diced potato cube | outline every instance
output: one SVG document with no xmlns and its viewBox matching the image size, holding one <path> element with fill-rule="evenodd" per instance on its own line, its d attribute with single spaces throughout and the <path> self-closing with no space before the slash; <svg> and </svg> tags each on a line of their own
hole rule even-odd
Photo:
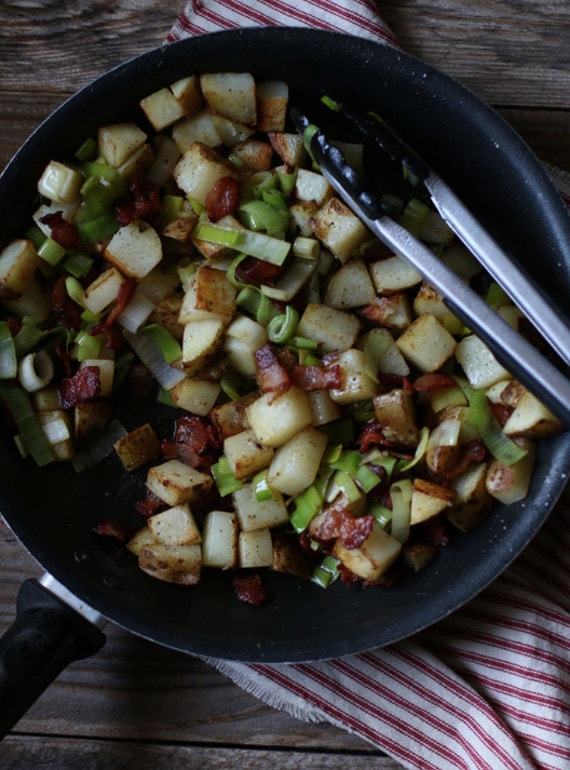
<svg viewBox="0 0 570 770">
<path fill-rule="evenodd" d="M 0 253 L 0 299 L 16 299 L 22 295 L 32 282 L 36 270 L 42 262 L 30 240 L 24 239 L 14 239 Z"/>
<path fill-rule="evenodd" d="M 377 384 L 371 377 L 367 371 L 366 357 L 363 351 L 355 348 L 351 348 L 340 352 L 334 363 L 340 367 L 341 388 L 330 390 L 331 397 L 337 404 L 348 404 L 371 399 L 377 394 Z"/>
<path fill-rule="evenodd" d="M 252 476 L 256 473 L 268 467 L 272 460 L 274 453 L 273 447 L 261 445 L 252 430 L 246 430 L 224 439 L 223 450 L 231 470 L 237 479 L 243 479 Z"/>
<path fill-rule="evenodd" d="M 310 221 L 310 225 L 314 233 L 328 250 L 343 263 L 347 261 L 358 252 L 359 247 L 366 241 L 370 239 L 369 231 L 359 218 L 341 201 L 336 196 L 328 199 L 324 205 L 320 207 Z"/>
<path fill-rule="evenodd" d="M 141 280 L 156 267 L 162 259 L 162 244 L 159 236 L 152 226 L 142 220 L 134 220 L 127 225 L 120 228 L 113 236 L 107 246 L 104 253 L 105 258 L 119 269 L 124 275 Z"/>
<path fill-rule="evenodd" d="M 411 324 L 413 317 L 408 298 L 405 294 L 393 294 L 395 295 L 375 297 L 372 302 L 359 310 L 359 316 L 363 318 L 370 323 L 380 326 L 398 330 L 402 330 L 406 328 Z"/>
<path fill-rule="evenodd" d="M 497 360 L 486 344 L 475 335 L 468 335 L 458 343 L 455 353 L 456 359 L 461 366 L 471 386 L 476 389 L 484 389 L 488 388 L 498 381 L 509 378 L 509 373 Z"/>
<path fill-rule="evenodd" d="M 249 125 L 255 125 L 257 118 L 256 85 L 253 77 L 250 73 L 242 72 L 221 72 L 219 73 L 208 73 L 200 75 L 200 83 L 203 94 L 210 108 L 214 111 L 232 120 Z"/>
<path fill-rule="evenodd" d="M 423 221 L 418 235 L 419 239 L 427 243 L 436 244 L 440 246 L 449 246 L 455 241 L 455 233 L 442 217 L 438 211 L 430 209 Z"/>
<path fill-rule="evenodd" d="M 229 401 L 215 406 L 211 412 L 211 417 L 219 432 L 220 435 L 223 439 L 249 429 L 249 424 L 247 419 L 246 408 L 259 396 L 255 392 L 246 395 L 240 401 Z"/>
<path fill-rule="evenodd" d="M 331 422 L 340 418 L 342 413 L 338 405 L 333 400 L 328 389 L 320 389 L 313 391 L 308 391 L 307 394 L 312 416 L 312 425 L 316 427 Z"/>
<path fill-rule="evenodd" d="M 80 171 L 58 161 L 51 160 L 44 170 L 38 182 L 37 188 L 39 193 L 50 200 L 62 203 L 71 202 L 77 199 L 84 179 Z"/>
<path fill-rule="evenodd" d="M 97 401 L 80 402 L 76 404 L 73 411 L 74 429 L 74 438 L 76 446 L 80 446 L 91 435 L 100 432 L 110 421 L 112 414 L 111 402 L 108 400 L 101 400 Z"/>
<path fill-rule="evenodd" d="M 373 581 L 377 580 L 389 569 L 400 553 L 402 545 L 376 523 L 375 523 L 372 532 L 359 548 L 350 549 L 343 545 L 341 540 L 337 540 L 333 548 L 333 555 L 337 558 L 352 572 L 364 580 Z"/>
<path fill-rule="evenodd" d="M 342 267 L 333 274 L 327 286 L 324 299 L 324 304 L 336 308 L 344 310 L 363 306 L 373 302 L 376 295 L 365 261 L 359 258 L 354 258 L 345 263 Z"/>
<path fill-rule="evenodd" d="M 324 351 L 345 350 L 354 346 L 362 325 L 353 314 L 333 308 L 321 303 L 308 303 L 299 321 L 296 333 L 300 336 L 314 340 Z"/>
<path fill-rule="evenodd" d="M 98 155 L 103 157 L 108 164 L 115 168 L 119 167 L 131 155 L 143 145 L 147 138 L 146 134 L 134 123 L 126 122 L 101 127 L 98 132 Z"/>
<path fill-rule="evenodd" d="M 463 531 L 471 530 L 485 519 L 494 505 L 494 501 L 486 486 L 487 464 L 483 462 L 472 465 L 467 471 L 452 481 L 451 487 L 456 491 L 455 500 L 446 513 L 448 519 L 459 529 Z"/>
<path fill-rule="evenodd" d="M 170 85 L 170 89 L 175 97 L 180 103 L 185 114 L 190 115 L 196 112 L 202 107 L 203 101 L 203 97 L 198 76 L 194 75 L 190 75 L 175 82 Z"/>
<path fill-rule="evenodd" d="M 160 454 L 160 440 L 150 425 L 147 422 L 124 436 L 114 443 L 115 452 L 117 453 L 126 470 L 131 471 L 157 458 Z"/>
<path fill-rule="evenodd" d="M 270 487 L 288 496 L 295 496 L 312 484 L 317 475 L 322 457 L 326 448 L 328 439 L 327 435 L 310 426 L 298 433 L 282 446 L 277 449 L 269 467 L 267 480 Z"/>
<path fill-rule="evenodd" d="M 275 131 L 283 131 L 286 121 L 289 91 L 287 82 L 282 81 L 259 81 L 256 86 L 257 108 L 257 130 L 262 132 Z"/>
<path fill-rule="evenodd" d="M 383 436 L 399 445 L 413 449 L 419 441 L 419 430 L 416 420 L 414 402 L 410 394 L 402 389 L 395 389 L 389 392 L 377 395 L 372 399 L 376 418 L 382 427 Z"/>
<path fill-rule="evenodd" d="M 111 267 L 102 273 L 89 284 L 84 293 L 83 301 L 87 309 L 96 315 L 102 312 L 117 300 L 121 286 L 125 282 L 125 278 L 117 268 Z"/>
<path fill-rule="evenodd" d="M 416 319 L 401 335 L 396 341 L 397 346 L 406 359 L 423 372 L 432 372 L 441 368 L 447 359 L 453 355 L 457 345 L 456 341 L 452 336 L 433 315 L 426 313 Z"/>
<path fill-rule="evenodd" d="M 260 139 L 254 138 L 249 138 L 243 141 L 235 143 L 232 147 L 232 159 L 238 162 L 241 172 L 248 171 L 256 172 L 259 171 L 269 171 L 272 165 L 273 149 L 270 144 Z"/>
<path fill-rule="evenodd" d="M 227 328 L 223 348 L 228 355 L 228 360 L 233 369 L 240 374 L 251 377 L 256 376 L 256 368 L 255 351 L 264 346 L 267 341 L 266 327 L 245 315 L 237 314 Z"/>
<path fill-rule="evenodd" d="M 460 241 L 457 241 L 444 250 L 440 259 L 460 277 L 467 281 L 474 277 L 481 272 L 481 264 L 474 256 L 470 250 Z"/>
<path fill-rule="evenodd" d="M 51 447 L 64 443 L 68 443 L 71 450 L 71 433 L 69 416 L 63 409 L 55 409 L 53 410 L 46 410 L 36 413 L 36 418 L 47 440 Z"/>
<path fill-rule="evenodd" d="M 192 503 L 200 500 L 208 494 L 213 484 L 212 477 L 193 468 L 178 460 L 170 460 L 149 469 L 146 483 L 149 490 L 170 506 L 175 506 L 185 502 Z"/>
<path fill-rule="evenodd" d="M 273 393 L 264 394 L 247 407 L 246 411 L 249 424 L 260 443 L 274 447 L 282 446 L 299 431 L 311 424 L 312 415 L 306 392 L 297 386 L 291 386 L 286 392 L 275 397 Z"/>
<path fill-rule="evenodd" d="M 115 371 L 115 363 L 113 359 L 101 358 L 97 359 L 84 359 L 81 363 L 80 368 L 91 367 L 97 367 L 99 371 L 100 390 L 98 396 L 101 397 L 109 397 L 112 395 L 113 387 L 113 382 Z"/>
<path fill-rule="evenodd" d="M 289 521 L 288 513 L 282 494 L 273 490 L 271 498 L 261 501 L 257 500 L 255 489 L 252 484 L 244 484 L 240 489 L 233 493 L 234 508 L 242 531 L 247 532 L 263 529 L 268 529 L 283 525 Z"/>
<path fill-rule="evenodd" d="M 521 397 L 511 415 L 503 427 L 503 432 L 507 435 L 513 437 L 522 437 L 535 440 L 551 435 L 555 435 L 563 430 L 562 424 L 542 402 L 527 390 Z"/>
<path fill-rule="evenodd" d="M 179 316 L 182 305 L 182 296 L 173 293 L 167 296 L 155 305 L 148 319 L 149 323 L 156 323 L 164 327 L 177 341 L 182 342 L 184 327 L 179 321 Z M 135 293 L 141 289 L 139 284 Z M 121 322 L 121 316 L 117 319 Z"/>
<path fill-rule="evenodd" d="M 413 307 L 414 311 L 417 316 L 427 312 L 437 317 L 440 321 L 444 321 L 446 317 L 451 315 L 451 312 L 445 303 L 442 295 L 434 289 L 427 283 L 427 282 L 423 281 L 413 301 Z"/>
<path fill-rule="evenodd" d="M 182 105 L 169 88 L 164 87 L 144 97 L 139 103 L 150 123 L 156 131 L 160 131 L 173 123 L 183 117 L 185 113 Z"/>
<path fill-rule="evenodd" d="M 290 227 L 294 235 L 298 235 L 304 237 L 313 237 L 314 235 L 309 223 L 311 219 L 318 209 L 318 204 L 314 201 L 294 201 L 289 207 L 290 223 Z"/>
<path fill-rule="evenodd" d="M 238 567 L 238 540 L 239 530 L 237 517 L 234 512 L 213 510 L 207 513 L 203 527 L 202 560 L 203 566 L 226 569 Z"/>
<path fill-rule="evenodd" d="M 260 529 L 254 531 L 240 532 L 238 545 L 239 555 L 239 566 L 242 568 L 255 568 L 268 567 L 272 566 L 273 560 L 273 551 L 271 534 L 269 529 Z"/>
<path fill-rule="evenodd" d="M 127 542 L 126 547 L 129 551 L 138 557 L 143 547 L 155 544 L 155 539 L 153 533 L 147 525 L 140 530 Z"/>
<path fill-rule="evenodd" d="M 180 282 L 177 272 L 175 267 L 166 267 L 161 263 L 146 275 L 138 284 L 138 289 L 154 303 L 160 302 L 175 291 Z"/>
<path fill-rule="evenodd" d="M 223 144 L 227 147 L 232 147 L 239 142 L 244 141 L 254 133 L 254 128 L 232 120 L 218 114 L 212 114 L 212 121 Z"/>
<path fill-rule="evenodd" d="M 170 136 L 160 135 L 160 137 L 156 137 L 153 143 L 154 158 L 145 175 L 145 181 L 158 188 L 162 188 L 172 175 L 173 170 L 181 155 L 174 141 Z"/>
<path fill-rule="evenodd" d="M 201 111 L 177 122 L 172 129 L 172 137 L 179 152 L 183 153 L 194 143 L 198 142 L 209 148 L 215 148 L 222 145 L 222 140 L 214 116 L 205 111 Z"/>
<path fill-rule="evenodd" d="M 192 142 L 184 152 L 174 169 L 173 175 L 179 187 L 191 198 L 204 205 L 208 194 L 220 178 L 229 177 L 236 178 L 236 171 L 224 157 L 213 149 L 200 142 Z"/>
<path fill-rule="evenodd" d="M 130 180 L 136 177 L 144 177 L 152 165 L 155 158 L 154 152 L 150 144 L 146 143 L 128 157 L 121 165 L 117 167 L 117 172 L 125 179 Z"/>
<path fill-rule="evenodd" d="M 220 394 L 221 388 L 217 381 L 198 378 L 194 378 L 186 377 L 175 384 L 173 388 L 168 391 L 171 399 L 176 406 L 198 416 L 207 416 L 210 412 Z"/>
<path fill-rule="evenodd" d="M 439 514 L 446 509 L 450 507 L 456 496 L 455 490 L 449 488 L 421 478 L 415 478 L 413 484 L 411 507 L 410 525 L 414 525 L 427 520 Z"/>
<path fill-rule="evenodd" d="M 218 349 L 223 339 L 225 325 L 222 320 L 215 318 L 211 320 L 202 320 L 194 321 L 185 325 L 182 343 L 182 366 L 189 375 L 198 371 L 201 367 Z"/>
<path fill-rule="evenodd" d="M 508 505 L 521 500 L 527 496 L 532 478 L 536 451 L 536 446 L 531 440 L 524 438 L 519 438 L 515 441 L 522 449 L 526 450 L 526 455 L 519 461 L 511 465 L 506 465 L 495 459 L 490 462 L 486 476 L 486 487 L 491 496 L 502 503 Z"/>
<path fill-rule="evenodd" d="M 303 168 L 299 168 L 297 172 L 294 195 L 299 201 L 313 201 L 319 206 L 323 206 L 324 203 L 332 197 L 334 193 L 334 189 L 325 177 L 321 174 L 317 172 Z"/>
<path fill-rule="evenodd" d="M 138 559 L 139 566 L 144 572 L 157 579 L 181 585 L 194 585 L 199 582 L 201 569 L 201 544 L 181 545 L 170 545 L 154 542 L 141 547 Z"/>
<path fill-rule="evenodd" d="M 278 156 L 282 159 L 283 163 L 292 168 L 297 168 L 303 165 L 307 157 L 307 153 L 303 139 L 299 134 L 278 131 L 278 132 L 268 132 L 268 138 Z"/>
<path fill-rule="evenodd" d="M 147 523 L 156 541 L 168 545 L 184 545 L 196 543 L 200 543 L 202 539 L 200 531 L 188 504 L 184 503 L 167 509 L 149 517 Z"/>
<path fill-rule="evenodd" d="M 225 271 L 213 267 L 209 265 L 201 265 L 197 270 L 193 281 L 187 292 L 188 300 L 185 299 L 185 305 L 198 311 L 204 311 L 218 315 L 230 320 L 236 308 L 235 301 L 237 292 L 236 288 L 229 280 Z M 180 322 L 184 323 L 188 318 L 181 313 Z"/>
<path fill-rule="evenodd" d="M 421 274 L 405 259 L 397 255 L 392 256 L 372 263 L 369 267 L 372 280 L 378 293 L 387 294 L 398 293 L 407 290 L 420 283 L 422 279 Z"/>
<path fill-rule="evenodd" d="M 370 369 L 376 373 L 386 373 L 407 376 L 410 370 L 408 365 L 398 348 L 390 331 L 384 328 L 374 328 L 362 336 L 359 341 L 359 347 L 366 351 L 368 362 Z"/>
</svg>

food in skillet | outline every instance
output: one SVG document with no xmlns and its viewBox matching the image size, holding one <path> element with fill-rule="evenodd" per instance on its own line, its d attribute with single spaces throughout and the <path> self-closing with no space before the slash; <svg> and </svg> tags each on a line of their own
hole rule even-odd
<svg viewBox="0 0 570 770">
<path fill-rule="evenodd" d="M 325 586 L 336 579 L 369 584 L 390 582 L 403 569 L 418 570 L 430 561 L 456 530 L 468 531 L 489 514 L 496 501 L 508 504 L 525 497 L 531 479 L 536 441 L 562 429 L 550 412 L 500 366 L 486 346 L 451 314 L 441 298 L 404 260 L 386 250 L 337 196 L 310 159 L 301 137 L 287 130 L 288 87 L 284 82 L 256 82 L 249 73 L 211 73 L 183 79 L 142 99 L 140 121 L 103 126 L 71 158 L 50 160 L 38 183 L 40 201 L 29 230 L 6 245 L 0 255 L 0 292 L 4 313 L 0 328 L 0 395 L 11 417 L 18 448 L 40 465 L 69 460 L 79 472 L 111 453 L 127 472 L 143 475 L 147 495 L 133 502 L 141 516 L 138 532 L 127 533 L 123 524 L 104 519 L 98 531 L 124 539 L 143 570 L 158 579 L 189 585 L 199 582 L 203 566 L 236 570 L 236 590 L 243 600 L 262 604 L 265 595 L 256 570 L 267 567 L 308 577 Z M 478 264 L 419 195 L 387 197 L 395 218 L 439 253 L 465 280 L 476 283 L 499 313 L 524 334 L 525 318 L 498 287 L 482 275 Z M 126 430 L 117 414 L 117 403 L 141 398 L 143 392 L 173 414 L 167 431 L 149 421 Z M 354 164 L 365 164 L 363 146 L 342 141 L 341 148 Z"/>
</svg>

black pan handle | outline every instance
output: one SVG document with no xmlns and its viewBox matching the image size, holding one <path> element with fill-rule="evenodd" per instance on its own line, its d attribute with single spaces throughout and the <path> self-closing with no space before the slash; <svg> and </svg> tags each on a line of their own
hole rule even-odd
<svg viewBox="0 0 570 770">
<path fill-rule="evenodd" d="M 34 579 L 28 579 L 21 587 L 16 603 L 17 615 L 15 621 L 0 640 L 0 740 L 6 735 L 55 678 L 72 662 L 93 655 L 104 645 L 106 638 L 102 631 L 61 601 Z"/>
</svg>

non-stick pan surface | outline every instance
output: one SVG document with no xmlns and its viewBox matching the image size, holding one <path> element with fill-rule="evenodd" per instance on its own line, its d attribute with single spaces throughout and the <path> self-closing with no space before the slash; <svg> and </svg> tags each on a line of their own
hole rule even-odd
<svg viewBox="0 0 570 770">
<path fill-rule="evenodd" d="M 570 437 L 565 434 L 541 444 L 531 493 L 525 501 L 507 508 L 499 507 L 476 531 L 458 537 L 431 565 L 388 588 L 361 589 L 337 583 L 329 591 L 285 575 L 267 575 L 271 601 L 259 609 L 236 600 L 228 573 L 206 573 L 198 587 L 180 587 L 153 580 L 140 572 L 132 555 L 92 534 L 93 527 L 104 515 L 138 525 L 132 504 L 143 495 L 144 470 L 127 476 L 114 456 L 82 475 L 63 465 L 39 469 L 17 457 L 11 438 L 2 432 L 0 460 L 0 509 L 11 528 L 42 566 L 84 602 L 129 631 L 178 650 L 227 659 L 270 662 L 303 661 L 337 656 L 394 642 L 429 625 L 458 608 L 494 579 L 517 555 L 545 520 L 563 487 L 570 459 Z M 296 29 L 270 28 L 222 32 L 169 45 L 138 57 L 98 79 L 66 103 L 36 131 L 0 178 L 0 230 L 2 241 L 21 232 L 32 209 L 35 183 L 48 159 L 67 156 L 99 125 L 129 118 L 137 112 L 138 98 L 189 73 L 220 70 L 251 71 L 258 77 L 287 80 L 294 92 L 306 96 L 324 89 L 366 105 L 386 117 L 472 205 L 511 254 L 562 304 L 570 285 L 570 221 L 560 199 L 533 154 L 499 116 L 464 88 L 416 59 L 388 47 L 332 33 Z M 150 415 L 143 407 L 123 415 L 128 428 L 148 418 L 169 422 L 172 414 Z"/>
</svg>

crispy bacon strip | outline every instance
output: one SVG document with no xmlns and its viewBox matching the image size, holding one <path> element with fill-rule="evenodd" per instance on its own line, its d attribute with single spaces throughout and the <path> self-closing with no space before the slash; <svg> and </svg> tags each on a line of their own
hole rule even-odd
<svg viewBox="0 0 570 770">
<path fill-rule="evenodd" d="M 81 241 L 79 233 L 75 225 L 65 220 L 61 211 L 57 211 L 44 216 L 39 220 L 50 228 L 52 238 L 65 249 L 73 249 L 81 247 Z"/>
<path fill-rule="evenodd" d="M 132 532 L 129 527 L 122 522 L 112 519 L 104 518 L 93 528 L 96 535 L 112 538 L 123 543 L 127 542 L 132 536 Z"/>
<path fill-rule="evenodd" d="M 326 542 L 335 539 L 340 538 L 347 549 L 354 549 L 360 547 L 370 534 L 372 530 L 374 519 L 372 515 L 367 515 L 356 517 L 349 511 L 343 508 L 336 508 L 332 507 L 323 517 L 316 530 L 313 534 L 314 539 Z"/>
<path fill-rule="evenodd" d="M 450 387 L 456 386 L 457 383 L 453 377 L 447 374 L 439 372 L 432 373 L 427 373 L 420 376 L 413 382 L 412 387 L 415 392 L 433 392 Z"/>
<path fill-rule="evenodd" d="M 217 459 L 222 445 L 215 427 L 206 419 L 198 416 L 188 415 L 179 418 L 176 423 L 174 440 L 163 440 L 161 447 L 162 456 L 166 459 L 179 459 L 192 467 L 207 473 L 211 466 Z"/>
<path fill-rule="evenodd" d="M 60 403 L 63 409 L 68 409 L 79 403 L 92 400 L 98 396 L 101 391 L 100 376 L 100 369 L 96 366 L 87 366 L 77 371 L 71 378 L 63 378 L 60 385 L 59 394 Z"/>
<path fill-rule="evenodd" d="M 450 469 L 446 471 L 444 481 L 448 482 L 457 477 L 466 471 L 472 463 L 479 463 L 487 460 L 487 450 L 483 443 L 479 439 L 475 439 L 463 445 L 461 454 L 456 464 Z"/>
<path fill-rule="evenodd" d="M 82 308 L 69 297 L 66 287 L 66 277 L 62 274 L 55 282 L 52 288 L 51 298 L 54 314 L 65 328 L 79 329 L 81 325 L 81 316 Z"/>
<path fill-rule="evenodd" d="M 236 277 L 239 281 L 258 287 L 262 285 L 273 285 L 283 270 L 282 266 L 276 265 L 254 257 L 247 257 L 240 262 L 235 271 Z"/>
<path fill-rule="evenodd" d="M 136 280 L 132 278 L 127 279 L 121 284 L 115 305 L 109 313 L 105 321 L 106 326 L 111 326 L 111 325 L 125 308 L 136 288 L 137 284 Z"/>
<path fill-rule="evenodd" d="M 259 574 L 247 574 L 245 575 L 235 575 L 233 578 L 233 585 L 237 598 L 241 601 L 254 606 L 262 606 L 267 600 L 268 596 L 266 588 L 264 587 Z"/>
<path fill-rule="evenodd" d="M 340 366 L 336 365 L 329 367 L 323 367 L 316 365 L 296 365 L 290 373 L 292 383 L 302 388 L 307 391 L 311 391 L 325 389 L 339 389 L 342 387 Z"/>
<path fill-rule="evenodd" d="M 129 200 L 122 201 L 115 206 L 115 217 L 121 226 L 125 226 L 135 220 L 140 219 L 151 222 L 156 218 L 160 211 L 160 199 L 158 189 L 144 180 L 136 179 L 130 183 L 129 190 L 131 197 Z"/>
<path fill-rule="evenodd" d="M 264 347 L 258 349 L 255 353 L 257 372 L 257 379 L 260 390 L 264 393 L 273 393 L 278 395 L 287 391 L 291 385 L 291 380 L 288 371 L 281 363 L 271 348 L 268 342 Z"/>
<path fill-rule="evenodd" d="M 241 198 L 240 184 L 231 177 L 221 177 L 215 182 L 214 186 L 206 196 L 205 201 L 208 217 L 212 221 L 216 222 L 223 217 L 232 213 L 238 208 Z"/>
</svg>

